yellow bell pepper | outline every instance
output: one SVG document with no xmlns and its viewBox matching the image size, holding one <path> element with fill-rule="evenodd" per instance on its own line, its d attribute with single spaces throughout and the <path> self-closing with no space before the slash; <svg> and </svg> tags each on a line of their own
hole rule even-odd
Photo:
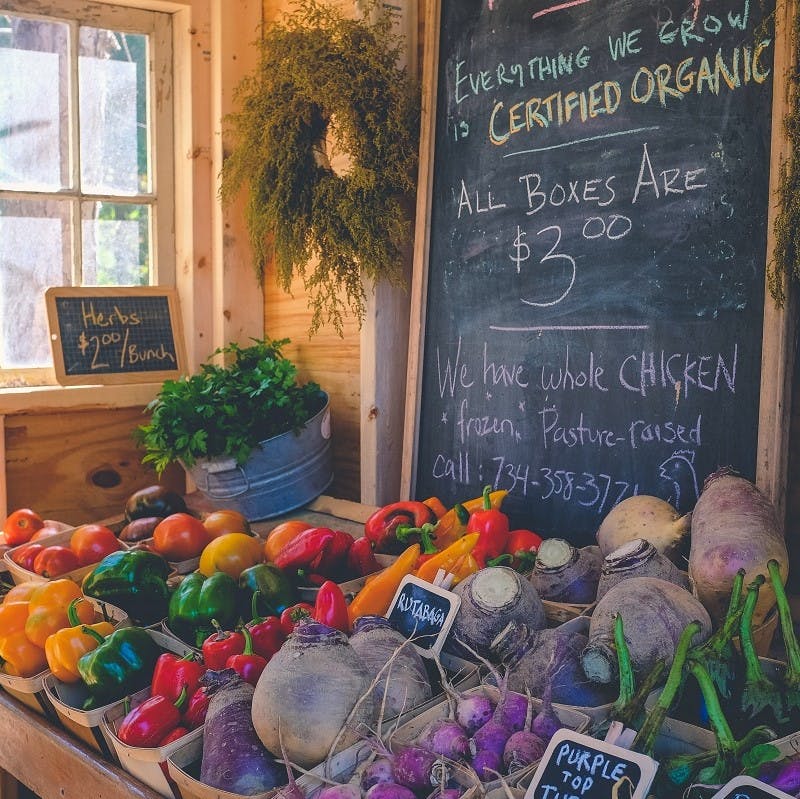
<svg viewBox="0 0 800 799">
<path fill-rule="evenodd" d="M 71 580 L 63 579 L 46 583 L 32 594 L 29 603 L 29 614 L 25 626 L 25 633 L 33 644 L 43 649 L 48 637 L 60 629 L 70 626 L 68 615 L 68 608 L 73 599 L 83 599 L 76 604 L 75 612 L 82 624 L 89 624 L 95 621 L 95 609 L 89 601 L 82 598 L 80 587 Z"/>
<path fill-rule="evenodd" d="M 445 514 L 437 523 L 434 532 L 436 547 L 441 551 L 460 538 L 465 535 L 469 518 L 473 511 L 484 509 L 484 499 L 482 495 L 463 503 L 458 503 Z M 500 490 L 489 493 L 490 508 L 499 509 L 508 492 L 507 490 Z"/>
<path fill-rule="evenodd" d="M 472 551 L 478 540 L 480 533 L 472 533 L 463 536 L 438 553 L 427 560 L 417 569 L 416 576 L 429 582 L 433 582 L 439 570 L 443 569 L 446 573 L 452 573 L 452 569 L 458 560 Z"/>
<path fill-rule="evenodd" d="M 12 676 L 23 677 L 31 677 L 43 671 L 47 666 L 44 650 L 31 642 L 23 630 L 19 630 L 0 638 L 0 665 L 4 672 Z"/>
<path fill-rule="evenodd" d="M 76 606 L 81 600 L 77 599 L 71 602 L 68 611 L 68 618 L 71 626 L 57 631 L 49 636 L 46 640 L 44 649 L 48 666 L 55 677 L 65 683 L 71 683 L 78 682 L 81 678 L 77 666 L 77 662 L 84 654 L 95 649 L 99 645 L 96 637 L 83 632 L 83 623 L 78 616 Z M 87 626 L 103 637 L 109 636 L 114 630 L 113 625 L 105 620 Z"/>
<path fill-rule="evenodd" d="M 420 554 L 420 544 L 414 544 L 401 553 L 395 562 L 382 571 L 372 576 L 354 598 L 348 608 L 351 626 L 357 618 L 366 615 L 385 615 L 396 592 L 403 578 L 412 572 Z"/>
</svg>

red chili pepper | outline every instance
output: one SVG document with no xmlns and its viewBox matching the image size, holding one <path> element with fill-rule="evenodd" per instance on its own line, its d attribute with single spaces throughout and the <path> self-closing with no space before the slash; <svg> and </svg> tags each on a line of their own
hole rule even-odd
<svg viewBox="0 0 800 799">
<path fill-rule="evenodd" d="M 365 536 L 354 540 L 348 553 L 347 560 L 347 573 L 353 577 L 364 577 L 382 569 L 375 557 L 372 541 Z"/>
<path fill-rule="evenodd" d="M 178 726 L 170 732 L 159 742 L 158 746 L 163 747 L 171 743 L 180 739 L 190 731 L 186 726 Z"/>
<path fill-rule="evenodd" d="M 312 570 L 328 577 L 344 571 L 349 551 L 354 541 L 353 536 L 343 531 L 335 530 L 331 541 L 324 549 L 320 557 L 311 563 Z"/>
<path fill-rule="evenodd" d="M 151 683 L 151 694 L 164 696 L 172 702 L 176 701 L 184 687 L 189 695 L 193 694 L 200 684 L 200 677 L 206 672 L 206 667 L 197 654 L 191 652 L 182 658 L 174 653 L 164 652 L 159 657 L 156 663 Z"/>
<path fill-rule="evenodd" d="M 347 602 L 341 589 L 334 581 L 327 581 L 322 585 L 317 593 L 313 613 L 314 620 L 349 634 L 350 628 L 350 622 Z"/>
<path fill-rule="evenodd" d="M 223 631 L 216 620 L 211 620 L 216 631 L 203 642 L 202 649 L 203 658 L 207 669 L 218 670 L 225 668 L 225 663 L 230 656 L 244 652 L 245 641 L 242 633 L 234 631 Z"/>
<path fill-rule="evenodd" d="M 370 516 L 365 523 L 365 536 L 375 544 L 375 551 L 390 554 L 399 554 L 416 541 L 404 542 L 397 538 L 396 531 L 402 524 L 412 528 L 420 528 L 424 524 L 434 524 L 438 521 L 435 512 L 427 505 L 422 502 L 412 501 L 394 503 L 381 507 Z"/>
<path fill-rule="evenodd" d="M 246 627 L 242 630 L 245 640 L 245 648 L 243 653 L 234 655 L 228 658 L 224 668 L 232 668 L 247 682 L 255 686 L 260 676 L 269 661 L 266 658 L 254 653 L 253 648 L 253 641 L 249 631 Z"/>
<path fill-rule="evenodd" d="M 261 592 L 257 591 L 253 594 L 251 605 L 252 620 L 246 624 L 252 639 L 253 650 L 257 654 L 268 659 L 278 651 L 286 639 L 286 635 L 277 616 L 261 617 L 258 613 L 258 597 Z"/>
<path fill-rule="evenodd" d="M 336 534 L 329 528 L 311 528 L 302 532 L 286 544 L 275 557 L 274 564 L 282 569 L 293 571 L 297 569 L 313 568 L 312 564 L 323 555 L 325 550 L 331 544 Z"/>
<path fill-rule="evenodd" d="M 481 569 L 490 560 L 498 557 L 505 552 L 509 531 L 509 523 L 508 516 L 501 511 L 492 508 L 490 498 L 491 486 L 485 486 L 483 493 L 483 509 L 474 511 L 471 515 L 467 524 L 467 533 L 478 532 L 480 536 L 472 553 Z"/>
<path fill-rule="evenodd" d="M 177 701 L 173 702 L 161 695 L 152 696 L 126 714 L 117 730 L 117 737 L 124 743 L 132 747 L 149 748 L 158 746 L 165 736 L 181 723 L 181 708 L 186 702 L 187 694 L 185 686 Z"/>
<path fill-rule="evenodd" d="M 192 730 L 203 725 L 211 699 L 211 695 L 206 686 L 200 686 L 190 697 L 185 711 L 183 717 L 183 723 Z"/>
<path fill-rule="evenodd" d="M 289 636 L 294 630 L 296 626 L 303 618 L 307 618 L 313 616 L 314 608 L 310 603 L 305 602 L 301 602 L 288 607 L 281 613 L 280 620 L 281 627 L 286 636 Z"/>
</svg>

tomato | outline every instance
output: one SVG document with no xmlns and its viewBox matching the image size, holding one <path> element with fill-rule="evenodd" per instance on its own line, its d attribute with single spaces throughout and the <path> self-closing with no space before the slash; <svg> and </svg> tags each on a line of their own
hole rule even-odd
<svg viewBox="0 0 800 799">
<path fill-rule="evenodd" d="M 188 560 L 199 556 L 210 539 L 207 530 L 200 520 L 186 513 L 176 513 L 168 516 L 156 526 L 153 535 L 153 550 L 170 561 L 177 562 Z"/>
<path fill-rule="evenodd" d="M 76 569 L 81 565 L 76 554 L 68 547 L 55 545 L 46 548 L 36 556 L 33 566 L 33 571 L 41 576 L 52 578 L 58 577 Z"/>
<path fill-rule="evenodd" d="M 14 549 L 10 556 L 11 560 L 17 565 L 29 571 L 34 571 L 34 562 L 39 553 L 45 549 L 43 544 L 30 542 Z"/>
<path fill-rule="evenodd" d="M 87 524 L 77 527 L 73 532 L 70 539 L 70 547 L 77 556 L 81 566 L 89 565 L 100 562 L 104 557 L 112 552 L 122 549 L 122 546 L 112 530 L 102 524 Z"/>
<path fill-rule="evenodd" d="M 229 509 L 220 509 L 210 513 L 203 518 L 203 523 L 207 530 L 211 539 L 213 539 L 228 533 L 243 532 L 249 534 L 251 533 L 250 525 L 245 516 L 237 511 Z"/>
<path fill-rule="evenodd" d="M 45 525 L 34 533 L 30 539 L 30 542 L 37 542 L 55 535 L 61 534 L 65 531 L 45 522 Z"/>
<path fill-rule="evenodd" d="M 212 540 L 205 548 L 201 555 L 198 570 L 207 576 L 219 571 L 224 572 L 237 580 L 243 570 L 261 562 L 261 539 L 242 533 L 229 533 Z"/>
<path fill-rule="evenodd" d="M 27 508 L 24 508 L 13 511 L 6 519 L 3 527 L 6 543 L 11 546 L 16 546 L 28 542 L 34 533 L 44 526 L 44 520 L 33 510 Z"/>
<path fill-rule="evenodd" d="M 302 532 L 315 526 L 301 520 L 291 520 L 277 524 L 268 534 L 263 549 L 264 558 L 268 561 L 274 561 L 277 555 L 286 544 Z"/>
</svg>

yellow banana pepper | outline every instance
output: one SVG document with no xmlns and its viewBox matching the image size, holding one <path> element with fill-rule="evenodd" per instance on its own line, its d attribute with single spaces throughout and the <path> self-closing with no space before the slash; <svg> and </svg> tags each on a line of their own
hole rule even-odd
<svg viewBox="0 0 800 799">
<path fill-rule="evenodd" d="M 364 586 L 356 595 L 348 608 L 351 626 L 357 618 L 366 615 L 385 615 L 401 581 L 407 574 L 411 574 L 420 554 L 420 544 L 414 544 L 401 553 L 395 562 L 382 571 L 371 577 Z"/>
<path fill-rule="evenodd" d="M 416 576 L 429 582 L 433 582 L 439 570 L 443 568 L 446 573 L 450 573 L 457 561 L 464 556 L 470 554 L 478 540 L 480 533 L 472 533 L 463 536 L 443 550 L 425 561 L 416 571 Z"/>
</svg>

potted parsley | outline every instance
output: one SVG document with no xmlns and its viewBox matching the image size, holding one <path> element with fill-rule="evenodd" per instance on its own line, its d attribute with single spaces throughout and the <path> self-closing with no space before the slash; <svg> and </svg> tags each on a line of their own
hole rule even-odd
<svg viewBox="0 0 800 799">
<path fill-rule="evenodd" d="M 211 356 L 224 355 L 224 366 L 207 360 L 196 374 L 164 382 L 156 398 L 146 408 L 151 420 L 137 429 L 135 438 L 145 451 L 142 462 L 152 464 L 159 476 L 172 461 L 182 463 L 201 493 L 213 501 L 219 500 L 254 520 L 282 514 L 315 499 L 332 481 L 330 441 L 330 415 L 328 397 L 315 382 L 298 383 L 296 366 L 280 351 L 290 341 L 263 339 L 243 347 L 234 342 L 218 350 Z"/>
</svg>

